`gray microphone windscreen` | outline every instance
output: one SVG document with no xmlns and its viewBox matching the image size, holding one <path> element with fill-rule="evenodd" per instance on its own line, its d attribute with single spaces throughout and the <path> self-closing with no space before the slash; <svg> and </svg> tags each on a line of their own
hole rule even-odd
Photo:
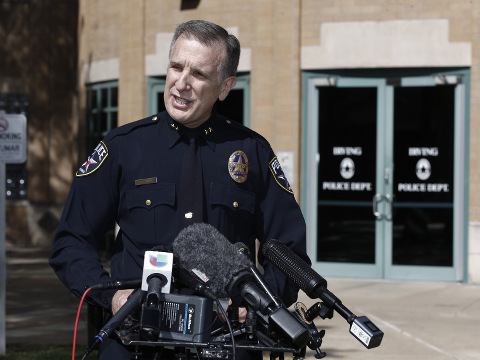
<svg viewBox="0 0 480 360">
<path fill-rule="evenodd" d="M 187 227 L 180 232 L 173 243 L 173 251 L 183 268 L 189 271 L 199 271 L 205 275 L 210 281 L 210 288 L 217 297 L 228 297 L 225 288 L 235 274 L 244 269 L 248 269 L 249 261 L 245 257 L 238 253 L 238 249 L 230 242 L 214 227 L 208 224 L 202 223 L 197 223 Z"/>
</svg>

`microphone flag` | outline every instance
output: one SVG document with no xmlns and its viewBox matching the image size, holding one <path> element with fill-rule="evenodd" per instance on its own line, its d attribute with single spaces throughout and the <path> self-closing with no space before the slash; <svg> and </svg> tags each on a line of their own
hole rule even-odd
<svg viewBox="0 0 480 360">
<path fill-rule="evenodd" d="M 146 251 L 144 257 L 144 264 L 142 278 L 142 285 L 141 289 L 147 292 L 148 288 L 148 281 L 149 277 L 153 274 L 161 274 L 165 276 L 167 280 L 166 285 L 162 287 L 161 292 L 164 293 L 170 293 L 171 282 L 173 263 L 173 253 L 154 251 Z"/>
</svg>

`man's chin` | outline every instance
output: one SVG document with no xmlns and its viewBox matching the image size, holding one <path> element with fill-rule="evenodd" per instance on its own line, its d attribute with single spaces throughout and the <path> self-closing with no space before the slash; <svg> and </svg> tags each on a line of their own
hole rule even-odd
<svg viewBox="0 0 480 360">
<path fill-rule="evenodd" d="M 167 107 L 167 111 L 172 119 L 181 124 L 187 127 L 192 128 L 198 127 L 208 119 L 208 117 L 205 117 L 205 120 L 201 120 L 197 117 L 193 118 L 192 107 L 184 110 L 171 106 L 173 107 Z"/>
<path fill-rule="evenodd" d="M 191 121 L 188 111 L 182 110 L 177 108 L 169 109 L 167 107 L 167 111 L 172 118 L 173 119 L 179 123 L 180 123 L 184 125 L 189 124 L 187 123 Z"/>
</svg>

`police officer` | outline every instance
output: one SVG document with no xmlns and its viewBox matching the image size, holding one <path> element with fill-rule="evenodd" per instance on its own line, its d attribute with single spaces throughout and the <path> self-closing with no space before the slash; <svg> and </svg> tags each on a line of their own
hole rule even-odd
<svg viewBox="0 0 480 360">
<path fill-rule="evenodd" d="M 255 254 L 255 238 L 261 243 L 273 238 L 282 241 L 308 262 L 305 241 L 305 222 L 291 188 L 269 143 L 261 135 L 214 112 L 214 105 L 217 100 L 223 101 L 236 83 L 236 71 L 240 55 L 240 45 L 237 38 L 218 25 L 204 21 L 189 21 L 178 26 L 171 43 L 164 98 L 167 111 L 120 127 L 110 132 L 76 173 L 53 244 L 53 251 L 49 262 L 59 277 L 74 294 L 80 297 L 89 286 L 104 282 L 121 281 L 141 278 L 144 252 L 160 244 L 169 250 L 179 230 L 182 217 L 211 224 L 233 243 L 244 242 Z M 185 135 L 193 131 L 196 136 L 196 150 L 201 162 L 201 169 L 188 176 L 203 184 L 201 216 L 191 211 L 178 216 L 183 158 L 190 145 Z M 263 266 L 265 279 L 288 306 L 296 300 L 298 288 L 260 255 L 259 260 Z M 107 290 L 92 292 L 87 298 L 88 302 L 102 307 L 115 313 L 126 301 L 131 290 Z M 98 259 L 98 250 L 103 235 L 117 223 L 119 228 L 112 252 L 110 274 L 105 270 Z M 103 344 L 99 357 L 105 359 L 128 359 L 130 354 L 112 339 Z M 222 256 L 212 248 L 212 256 Z"/>
</svg>

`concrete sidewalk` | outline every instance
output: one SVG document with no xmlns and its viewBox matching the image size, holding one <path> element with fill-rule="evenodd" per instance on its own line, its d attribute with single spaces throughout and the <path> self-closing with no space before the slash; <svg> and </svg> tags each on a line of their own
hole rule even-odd
<svg viewBox="0 0 480 360">
<path fill-rule="evenodd" d="M 7 272 L 6 295 L 6 345 L 13 344 L 71 344 L 73 340 L 73 332 L 79 300 L 68 291 L 54 273 L 47 260 L 50 254 L 50 249 L 38 248 L 7 248 Z M 82 344 L 87 344 L 86 326 L 87 312 L 87 307 L 83 306 L 77 343 Z"/>
<path fill-rule="evenodd" d="M 349 333 L 349 325 L 338 313 L 330 320 L 317 319 L 315 322 L 318 327 L 326 330 L 322 348 L 327 354 L 326 358 L 343 359 L 387 359 L 391 360 L 400 359 L 436 359 L 480 359 L 480 337 L 478 333 L 480 318 L 480 286 L 449 283 L 436 283 L 338 279 L 333 278 L 328 280 L 330 290 L 357 316 L 366 315 L 386 334 L 379 348 L 367 349 Z M 302 294 L 299 300 L 310 306 L 315 302 Z"/>
<path fill-rule="evenodd" d="M 348 324 L 337 312 L 331 320 L 315 319 L 316 327 L 327 330 L 321 349 L 327 353 L 326 359 L 391 359 L 436 359 L 480 359 L 480 336 L 478 332 L 480 320 L 480 286 L 451 283 L 432 283 L 328 278 L 329 289 L 357 316 L 366 315 L 386 334 L 379 348 L 367 349 L 350 334 Z M 79 300 L 69 293 L 50 268 L 47 261 L 49 249 L 19 249 L 7 248 L 7 306 L 6 310 L 7 344 L 43 343 L 58 344 L 72 344 L 73 331 Z M 86 318 L 88 310 L 83 306 L 77 341 L 79 347 L 87 344 Z M 302 293 L 299 298 L 308 308 L 316 302 Z M 308 348 L 307 359 L 313 360 L 315 352 Z"/>
</svg>

